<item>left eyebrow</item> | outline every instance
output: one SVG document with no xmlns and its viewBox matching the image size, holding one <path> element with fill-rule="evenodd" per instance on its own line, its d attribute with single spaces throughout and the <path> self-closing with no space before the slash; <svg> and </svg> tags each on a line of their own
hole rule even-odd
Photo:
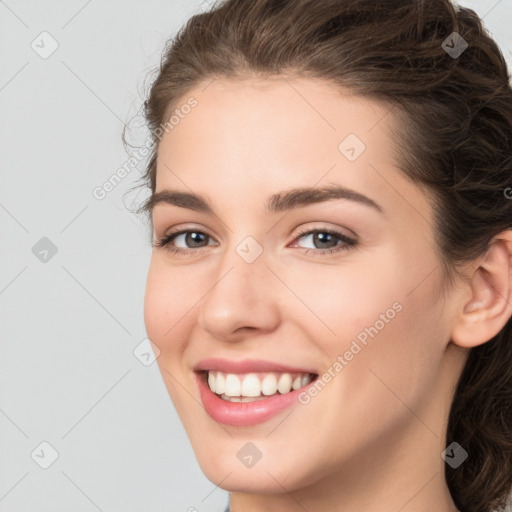
<svg viewBox="0 0 512 512">
<path fill-rule="evenodd" d="M 370 198 L 358 192 L 348 188 L 340 186 L 330 186 L 332 187 L 310 188 L 297 188 L 280 192 L 272 195 L 266 203 L 266 213 L 277 213 L 290 210 L 294 208 L 303 207 L 322 202 L 337 199 L 343 199 L 353 201 L 375 209 L 381 213 L 385 212 L 380 205 Z M 205 198 L 197 194 L 188 192 L 176 191 L 165 189 L 152 195 L 147 201 L 143 209 L 151 213 L 156 205 L 162 203 L 176 206 L 207 214 L 215 215 L 213 208 Z"/>
</svg>

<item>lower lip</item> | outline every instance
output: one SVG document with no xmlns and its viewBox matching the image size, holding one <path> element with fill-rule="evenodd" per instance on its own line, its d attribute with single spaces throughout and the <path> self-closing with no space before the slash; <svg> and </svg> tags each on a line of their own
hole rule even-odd
<svg viewBox="0 0 512 512">
<path fill-rule="evenodd" d="M 301 388 L 281 395 L 277 394 L 261 400 L 249 402 L 233 402 L 224 400 L 210 390 L 206 380 L 206 374 L 202 373 L 196 373 L 200 394 L 205 410 L 216 422 L 227 425 L 236 426 L 250 426 L 264 422 L 268 420 L 297 401 L 298 394 L 308 388 L 306 385 Z"/>
</svg>

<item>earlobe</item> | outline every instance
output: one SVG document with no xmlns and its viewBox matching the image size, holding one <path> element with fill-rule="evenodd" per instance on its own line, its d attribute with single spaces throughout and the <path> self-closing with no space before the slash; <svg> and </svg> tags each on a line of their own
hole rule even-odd
<svg viewBox="0 0 512 512">
<path fill-rule="evenodd" d="M 451 341 L 455 344 L 467 348 L 471 348 L 482 344 L 490 340 L 503 329 L 512 314 L 512 265 L 511 261 L 512 251 L 512 230 L 506 230 L 492 241 L 486 254 L 473 265 L 468 285 L 471 290 L 470 298 L 461 302 L 460 311 L 457 315 L 452 331 Z"/>
</svg>

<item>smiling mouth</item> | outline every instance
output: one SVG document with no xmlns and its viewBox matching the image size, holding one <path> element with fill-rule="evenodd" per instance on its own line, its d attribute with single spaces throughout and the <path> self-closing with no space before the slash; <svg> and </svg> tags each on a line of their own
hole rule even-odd
<svg viewBox="0 0 512 512">
<path fill-rule="evenodd" d="M 211 391 L 223 400 L 238 403 L 250 402 L 268 399 L 272 397 L 287 394 L 305 387 L 318 378 L 318 374 L 306 372 L 262 372 L 238 373 L 228 373 L 215 370 L 203 370 L 201 372 Z"/>
</svg>

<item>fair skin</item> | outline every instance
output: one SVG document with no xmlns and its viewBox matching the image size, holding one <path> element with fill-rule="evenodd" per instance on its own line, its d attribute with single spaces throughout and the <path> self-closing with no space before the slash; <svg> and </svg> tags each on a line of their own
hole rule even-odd
<svg viewBox="0 0 512 512">
<path fill-rule="evenodd" d="M 404 177 L 392 156 L 393 141 L 388 131 L 394 118 L 382 104 L 334 88 L 321 81 L 305 78 L 233 80 L 216 78 L 190 90 L 178 106 L 193 96 L 199 104 L 164 137 L 159 145 L 156 193 L 166 189 L 197 194 L 208 200 L 214 215 L 160 202 L 152 211 L 155 240 L 180 229 L 205 233 L 199 246 L 179 235 L 170 245 L 190 253 L 173 255 L 163 247 L 154 247 L 147 280 L 144 313 L 148 336 L 161 352 L 157 360 L 168 390 L 189 437 L 201 469 L 212 482 L 229 491 L 233 512 L 399 512 L 456 511 L 445 481 L 445 432 L 454 389 L 470 348 L 486 342 L 502 328 L 512 313 L 510 294 L 510 232 L 497 239 L 485 257 L 465 267 L 465 279 L 441 296 L 443 281 L 439 256 L 435 251 L 433 211 L 427 194 Z M 372 326 L 396 302 L 403 308 L 307 405 L 296 403 L 265 422 L 250 426 L 220 425 L 204 409 L 192 369 L 201 358 L 264 359 L 326 372 L 364 329 Z M 345 186 L 373 200 L 382 210 L 348 199 L 336 199 L 268 214 L 264 206 L 270 195 L 297 187 L 333 186 Z M 356 246 L 331 254 L 310 235 L 298 232 L 329 228 L 358 241 Z M 355 161 L 348 160 L 337 147 L 348 134 L 355 134 L 367 147 Z M 256 260 L 249 264 L 234 250 L 249 235 L 264 249 Z M 241 463 L 236 453 L 250 440 L 263 454 L 252 468 Z M 344 243 L 335 237 L 330 247 Z"/>
</svg>

